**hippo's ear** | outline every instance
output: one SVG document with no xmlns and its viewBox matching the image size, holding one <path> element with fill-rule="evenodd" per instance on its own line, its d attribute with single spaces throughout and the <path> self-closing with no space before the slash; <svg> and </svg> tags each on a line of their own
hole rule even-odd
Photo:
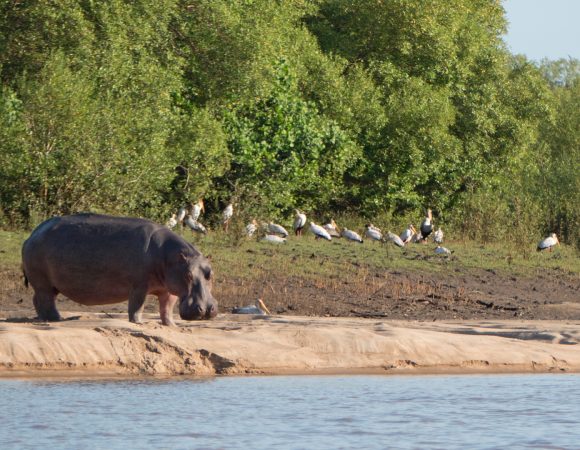
<svg viewBox="0 0 580 450">
<path fill-rule="evenodd" d="M 211 253 L 210 255 L 208 255 L 207 254 L 206 259 L 211 262 L 212 258 L 212 257 Z"/>
</svg>

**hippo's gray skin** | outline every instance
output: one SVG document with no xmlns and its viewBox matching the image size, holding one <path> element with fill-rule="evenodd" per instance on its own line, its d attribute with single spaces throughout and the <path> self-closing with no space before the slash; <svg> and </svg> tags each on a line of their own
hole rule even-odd
<svg viewBox="0 0 580 450">
<path fill-rule="evenodd" d="M 97 305 L 117 303 L 128 299 L 129 321 L 140 323 L 146 294 L 154 294 L 159 298 L 161 322 L 165 325 L 173 325 L 172 310 L 178 298 L 180 317 L 185 320 L 208 319 L 217 316 L 217 303 L 211 293 L 212 270 L 209 261 L 191 244 L 165 227 L 145 219 L 116 217 L 94 214 L 79 214 L 49 219 L 37 227 L 23 244 L 22 253 L 22 264 L 26 283 L 32 285 L 34 292 L 33 302 L 39 319 L 50 321 L 61 320 L 55 305 L 55 298 L 59 292 L 82 305 Z"/>
</svg>

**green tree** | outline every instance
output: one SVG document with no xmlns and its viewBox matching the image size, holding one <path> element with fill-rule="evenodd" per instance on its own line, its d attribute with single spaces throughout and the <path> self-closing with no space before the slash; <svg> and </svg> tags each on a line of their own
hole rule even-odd
<svg viewBox="0 0 580 450">
<path fill-rule="evenodd" d="M 224 180 L 231 186 L 242 185 L 245 191 L 243 195 L 268 206 L 269 212 L 288 212 L 297 207 L 312 209 L 326 210 L 341 198 L 343 185 L 342 181 L 345 171 L 356 161 L 358 150 L 336 123 L 321 116 L 314 104 L 301 99 L 296 91 L 295 80 L 284 62 L 277 65 L 278 79 L 270 95 L 253 103 L 236 104 L 225 116 L 232 156 L 232 165 Z"/>
<path fill-rule="evenodd" d="M 529 183 L 540 206 L 542 231 L 545 233 L 556 232 L 562 240 L 569 242 L 580 248 L 580 214 L 579 210 L 580 198 L 580 63 L 577 59 L 544 62 L 540 68 L 553 87 L 556 103 L 555 121 L 542 123 L 540 140 L 537 147 L 537 176 Z"/>
</svg>

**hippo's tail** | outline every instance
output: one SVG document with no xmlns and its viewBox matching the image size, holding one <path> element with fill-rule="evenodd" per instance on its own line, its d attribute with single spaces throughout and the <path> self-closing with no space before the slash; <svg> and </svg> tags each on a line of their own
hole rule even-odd
<svg viewBox="0 0 580 450">
<path fill-rule="evenodd" d="M 24 279 L 24 284 L 27 289 L 29 286 L 29 282 L 23 266 L 23 264 L 21 267 Z"/>
</svg>

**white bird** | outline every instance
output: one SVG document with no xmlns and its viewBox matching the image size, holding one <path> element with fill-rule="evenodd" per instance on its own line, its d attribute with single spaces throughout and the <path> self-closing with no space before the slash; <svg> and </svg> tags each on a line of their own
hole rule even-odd
<svg viewBox="0 0 580 450">
<path fill-rule="evenodd" d="M 198 232 L 205 234 L 207 233 L 207 229 L 202 224 L 197 221 L 193 220 L 193 218 L 189 215 L 188 214 L 184 221 L 187 226 L 193 231 Z"/>
<path fill-rule="evenodd" d="M 363 243 L 363 240 L 359 234 L 354 231 L 350 230 L 344 227 L 341 233 L 341 236 L 348 240 L 354 241 L 356 242 Z"/>
<path fill-rule="evenodd" d="M 295 233 L 296 236 L 300 236 L 302 235 L 302 231 L 303 229 L 306 224 L 307 219 L 305 214 L 300 211 L 301 210 L 296 209 L 295 212 L 296 213 L 293 224 L 293 229 Z"/>
<path fill-rule="evenodd" d="M 182 223 L 187 213 L 187 209 L 183 207 L 181 208 L 180 208 L 177 214 L 177 219 L 176 217 L 177 222 Z"/>
<path fill-rule="evenodd" d="M 434 251 L 435 251 L 436 254 L 444 254 L 448 255 L 452 253 L 452 251 L 442 246 L 437 246 Z"/>
<path fill-rule="evenodd" d="M 432 213 L 431 209 L 427 209 L 427 215 L 423 221 L 420 228 L 422 239 L 423 241 L 426 240 L 433 230 L 432 217 Z"/>
<path fill-rule="evenodd" d="M 325 240 L 331 241 L 332 239 L 329 233 L 322 227 L 318 225 L 311 221 L 310 224 L 310 231 L 315 235 L 317 239 L 320 238 L 327 239 Z"/>
<path fill-rule="evenodd" d="M 387 239 L 392 242 L 397 246 L 400 247 L 404 247 L 405 244 L 401 238 L 397 235 L 389 231 L 388 231 L 387 235 Z"/>
<path fill-rule="evenodd" d="M 278 224 L 275 224 L 271 222 L 269 222 L 267 230 L 271 233 L 275 234 L 279 234 L 286 238 L 289 234 L 286 229 L 282 226 Z"/>
<path fill-rule="evenodd" d="M 172 214 L 171 218 L 166 222 L 166 226 L 170 229 L 172 229 L 177 225 L 176 214 Z"/>
<path fill-rule="evenodd" d="M 411 242 L 412 237 L 416 234 L 416 230 L 412 224 L 409 224 L 408 228 L 403 231 L 400 236 L 400 239 L 406 244 L 410 242 Z"/>
<path fill-rule="evenodd" d="M 323 225 L 323 228 L 328 232 L 331 237 L 340 237 L 341 235 L 339 231 L 339 229 L 335 221 L 331 217 L 330 222 L 329 222 Z"/>
<path fill-rule="evenodd" d="M 263 302 L 262 299 L 258 298 L 253 306 L 252 305 L 241 307 L 235 307 L 232 309 L 232 313 L 237 314 L 243 314 L 266 315 L 270 315 L 271 313 Z"/>
<path fill-rule="evenodd" d="M 224 229 L 227 233 L 229 223 L 233 215 L 233 204 L 231 203 L 226 206 L 222 213 L 223 220 L 222 222 L 224 226 Z"/>
<path fill-rule="evenodd" d="M 551 252 L 553 247 L 556 245 L 559 245 L 559 241 L 557 237 L 556 233 L 551 233 L 549 236 L 539 242 L 537 246 L 537 251 L 549 250 Z"/>
<path fill-rule="evenodd" d="M 411 238 L 411 243 L 421 243 L 422 241 L 422 237 L 421 233 L 416 231 Z"/>
<path fill-rule="evenodd" d="M 286 243 L 286 238 L 271 234 L 266 234 L 261 240 L 260 238 L 261 241 L 279 244 L 284 243 Z"/>
<path fill-rule="evenodd" d="M 248 237 L 252 237 L 254 235 L 258 228 L 258 224 L 256 220 L 254 219 L 247 225 L 246 226 L 246 233 Z"/>
<path fill-rule="evenodd" d="M 368 225 L 365 225 L 366 230 L 365 231 L 365 235 L 372 240 L 379 241 L 381 241 L 383 236 L 382 237 L 382 232 L 371 224 L 366 224 Z"/>
<path fill-rule="evenodd" d="M 444 243 L 443 242 L 444 234 L 440 226 L 435 232 L 433 238 L 435 243 L 440 244 Z"/>
<path fill-rule="evenodd" d="M 191 214 L 192 217 L 194 221 L 198 220 L 202 212 L 205 211 L 203 199 L 199 199 L 198 202 L 192 205 Z"/>
</svg>

